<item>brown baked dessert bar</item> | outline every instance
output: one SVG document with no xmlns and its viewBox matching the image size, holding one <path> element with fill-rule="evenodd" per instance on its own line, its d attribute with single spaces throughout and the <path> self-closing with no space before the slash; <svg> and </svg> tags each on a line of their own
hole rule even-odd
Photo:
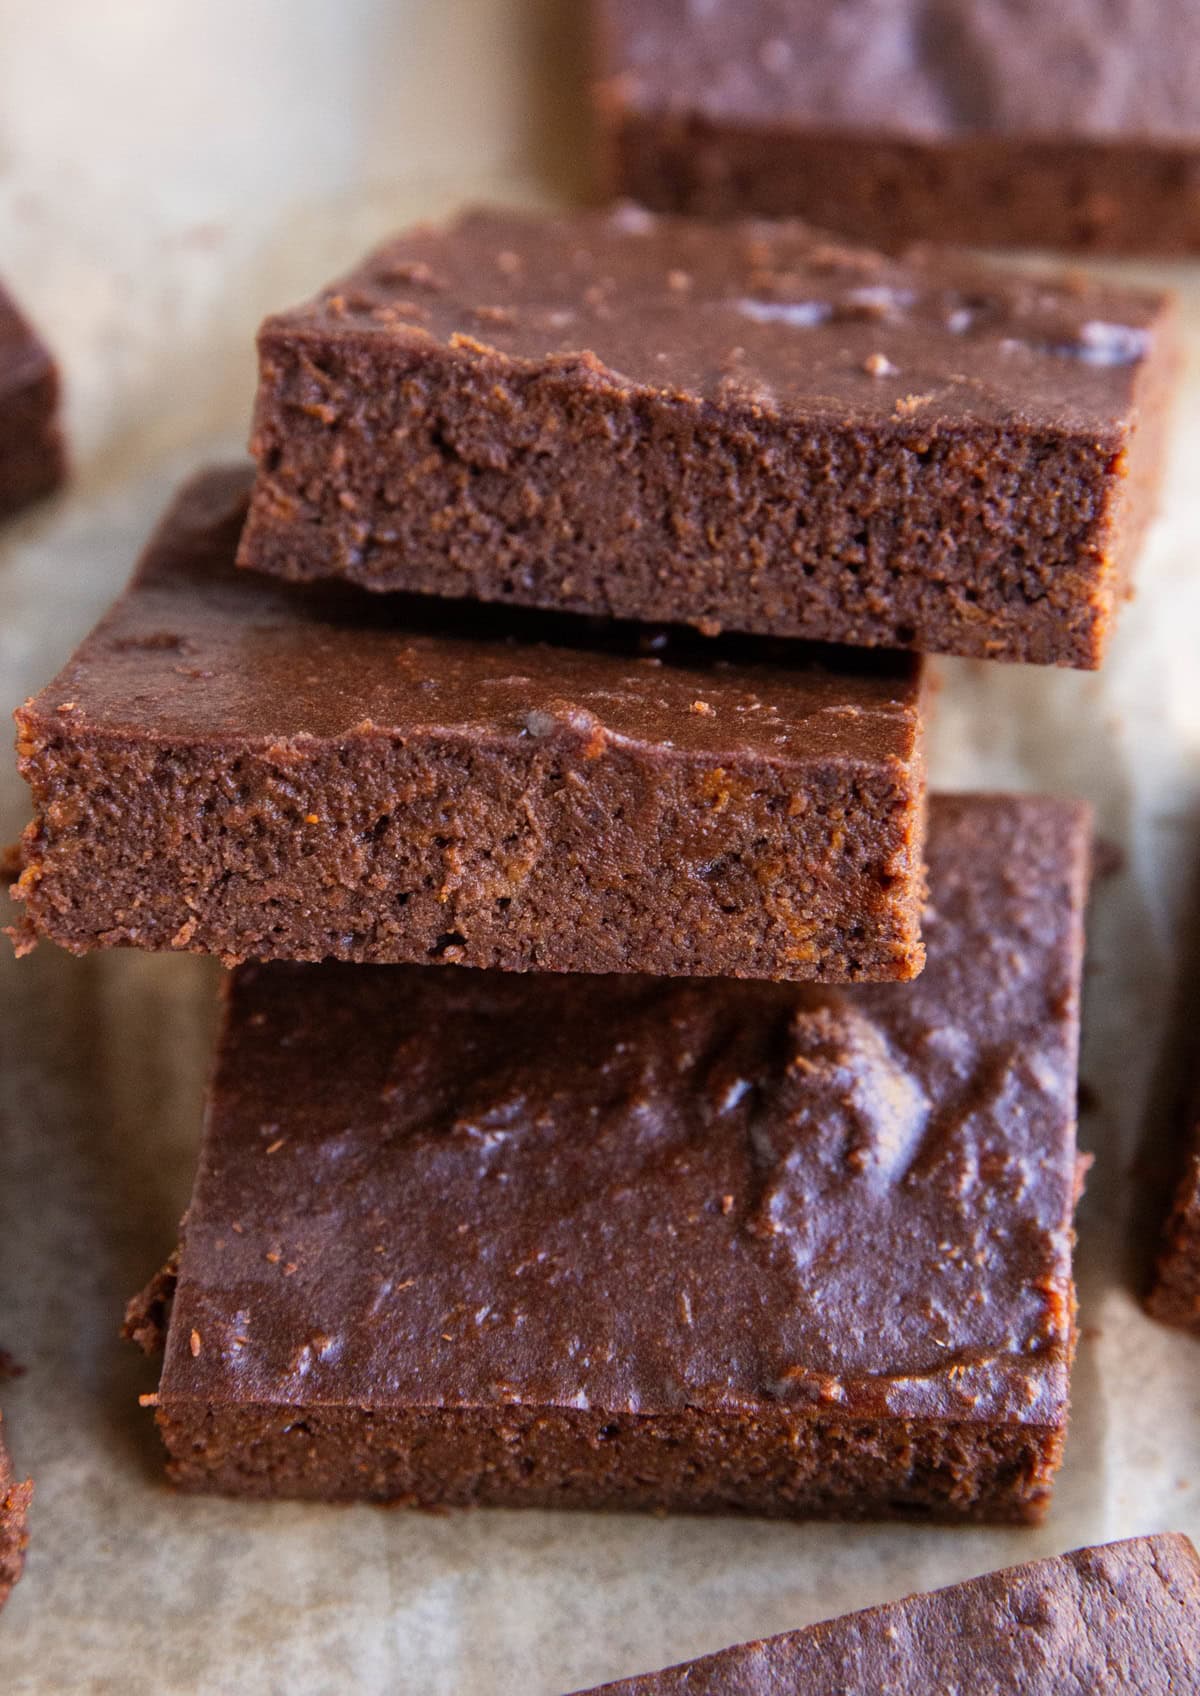
<svg viewBox="0 0 1200 1696">
<path fill-rule="evenodd" d="M 1073 1330 L 1071 1262 L 1078 993 L 1089 831 L 1083 808 L 1049 799 L 938 798 L 932 808 L 927 969 L 914 984 L 827 989 L 714 981 L 529 976 L 329 965 L 245 967 L 231 980 L 197 1179 L 176 1265 L 131 1308 L 128 1330 L 145 1342 L 167 1329 L 156 1413 L 174 1481 L 196 1491 L 445 1505 L 491 1504 L 1025 1521 L 1043 1514 L 1063 1444 Z"/>
<path fill-rule="evenodd" d="M 260 469 L 240 563 L 297 581 L 337 575 L 374 590 L 405 590 L 865 645 L 1089 667 L 1099 665 L 1156 493 L 1175 355 L 1164 297 L 1068 278 L 1031 277 L 932 251 L 896 260 L 839 245 L 807 226 L 663 221 L 630 209 L 549 219 L 480 212 L 443 231 L 421 228 L 393 242 L 310 304 L 268 319 L 260 333 L 260 384 L 252 446 Z"/>
<path fill-rule="evenodd" d="M 1199 1106 L 1194 1112 L 1192 1133 L 1183 1172 L 1178 1182 L 1164 1230 L 1162 1244 L 1147 1301 L 1148 1312 L 1157 1320 L 1200 1333 L 1200 1110 Z"/>
<path fill-rule="evenodd" d="M 5 290 L 0 286 L 0 519 L 10 515 L 58 487 L 65 473 L 65 461 L 58 420 L 59 380 L 53 359 Z"/>
<path fill-rule="evenodd" d="M 841 980 L 910 978 L 920 969 L 924 823 L 921 668 L 907 656 L 805 651 L 759 641 L 713 644 L 692 634 L 592 628 L 578 620 L 425 602 L 391 603 L 343 587 L 302 591 L 233 569 L 250 474 L 241 469 L 204 475 L 183 493 L 153 540 L 131 587 L 49 688 L 18 712 L 20 758 L 36 806 L 17 892 L 26 902 L 24 941 L 41 934 L 75 951 L 118 945 L 213 952 L 229 962 L 250 958 L 440 961 L 497 968 Z"/>
<path fill-rule="evenodd" d="M 1130 253 L 1200 253 L 1200 11 L 1191 0 L 1157 0 L 1141 7 L 1113 6 L 1109 0 L 1059 0 L 1043 5 L 987 0 L 715 0 L 596 0 L 599 120 L 604 187 L 658 208 L 706 215 L 800 215 L 887 245 L 916 238 Z"/>
<path fill-rule="evenodd" d="M 1062 1696 L 1069 1691 L 1091 1696 L 1178 1696 L 1196 1689 L 1200 1656 L 1200 1562 L 1188 1537 L 1167 1534 L 1114 1543 L 1022 1565 L 772 1638 L 747 1643 L 662 1672 L 608 1683 L 589 1696 L 782 1696 L 782 1692 L 836 1692 L 836 1696 L 881 1696 L 886 1691 L 912 1696 L 1001 1696 Z"/>
<path fill-rule="evenodd" d="M 0 1609 L 4 1604 L 13 1586 L 21 1576 L 28 1539 L 26 1526 L 29 1505 L 33 1494 L 33 1485 L 28 1481 L 18 1482 L 14 1474 L 9 1456 L 0 1429 Z"/>
</svg>

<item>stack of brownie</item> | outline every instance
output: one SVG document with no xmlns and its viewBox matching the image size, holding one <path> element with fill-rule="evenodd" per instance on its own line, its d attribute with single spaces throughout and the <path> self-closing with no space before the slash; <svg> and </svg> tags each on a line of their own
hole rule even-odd
<svg viewBox="0 0 1200 1696">
<path fill-rule="evenodd" d="M 318 300 L 263 327 L 253 486 L 243 470 L 205 472 L 172 506 L 124 597 L 18 721 L 36 810 L 25 842 L 24 941 L 207 951 L 232 967 L 197 1182 L 178 1257 L 130 1311 L 130 1332 L 166 1349 L 155 1405 L 178 1484 L 245 1495 L 1031 1521 L 1044 1512 L 1063 1445 L 1074 1329 L 1071 1220 L 1078 1184 L 1074 1113 L 1088 815 L 1067 800 L 924 795 L 924 654 L 1098 665 L 1153 503 L 1172 354 L 1161 300 L 1075 279 L 1031 279 L 937 253 L 890 260 L 787 224 L 704 226 L 627 209 L 547 221 L 487 212 L 397 240 Z"/>
</svg>

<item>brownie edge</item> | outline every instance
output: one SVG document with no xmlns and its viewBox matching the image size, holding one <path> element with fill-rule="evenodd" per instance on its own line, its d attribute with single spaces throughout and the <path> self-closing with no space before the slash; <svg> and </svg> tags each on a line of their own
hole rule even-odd
<svg viewBox="0 0 1200 1696">
<path fill-rule="evenodd" d="M 448 1507 L 495 1505 L 1026 1522 L 1042 1517 L 1062 1453 L 1074 1332 L 1072 1267 L 1079 981 L 1089 833 L 1086 808 L 1042 797 L 935 797 L 931 814 L 927 968 L 914 984 L 831 987 L 662 978 L 428 971 L 426 967 L 254 964 L 232 974 L 207 1105 L 205 1135 L 177 1262 L 130 1309 L 126 1334 L 165 1353 L 154 1405 L 172 1480 L 187 1490 Z"/>
<path fill-rule="evenodd" d="M 837 1692 L 839 1696 L 878 1696 L 885 1691 L 905 1691 L 911 1696 L 944 1696 L 951 1691 L 1056 1696 L 1075 1691 L 1104 1696 L 1181 1696 L 1200 1687 L 1200 1560 L 1187 1536 L 1163 1534 L 1104 1545 L 995 1572 L 965 1583 L 918 1595 L 764 1640 L 754 1641 L 659 1672 L 608 1683 L 578 1696 L 778 1696 L 783 1691 Z"/>
</svg>

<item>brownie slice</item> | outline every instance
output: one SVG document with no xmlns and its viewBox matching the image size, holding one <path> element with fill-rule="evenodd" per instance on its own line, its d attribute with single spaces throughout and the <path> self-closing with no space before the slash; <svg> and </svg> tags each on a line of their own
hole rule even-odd
<svg viewBox="0 0 1200 1696">
<path fill-rule="evenodd" d="M 1196 1689 L 1200 1655 L 1200 1562 L 1188 1537 L 1166 1534 L 1104 1545 L 995 1572 L 975 1580 L 852 1614 L 796 1632 L 747 1643 L 662 1672 L 608 1683 L 589 1696 L 781 1696 L 784 1691 L 860 1696 L 907 1691 L 912 1696 L 1008 1696 L 1064 1696 L 1068 1692 L 1177 1696 Z"/>
<path fill-rule="evenodd" d="M 49 353 L 5 290 L 0 286 L 0 519 L 10 515 L 58 487 L 65 475 L 65 459 L 58 421 L 59 385 L 57 370 Z"/>
<path fill-rule="evenodd" d="M 21 1576 L 28 1539 L 26 1527 L 28 1510 L 34 1488 L 29 1481 L 18 1482 L 14 1474 L 9 1456 L 0 1429 L 0 1608 L 2 1608 L 13 1586 Z"/>
<path fill-rule="evenodd" d="M 1160 0 L 1134 8 L 1104 0 L 1058 0 L 1048 5 L 976 0 L 759 0 L 595 0 L 598 113 L 605 187 L 660 209 L 706 215 L 800 215 L 887 245 L 915 238 L 1129 253 L 1200 253 L 1200 11 L 1191 0 Z"/>
<path fill-rule="evenodd" d="M 260 468 L 240 563 L 297 581 L 336 575 L 375 590 L 409 590 L 823 640 L 1086 667 L 1099 665 L 1155 497 L 1175 354 L 1164 297 L 1066 278 L 1033 278 L 932 251 L 896 260 L 839 245 L 805 226 L 662 221 L 632 209 L 548 220 L 478 212 L 447 230 L 419 229 L 390 244 L 310 304 L 268 319 L 260 333 L 260 385 L 252 447 Z"/>
<path fill-rule="evenodd" d="M 169 1314 L 156 1411 L 173 1481 L 190 1490 L 452 1506 L 491 1504 L 1025 1521 L 1044 1513 L 1064 1439 L 1074 1311 L 1071 1265 L 1079 977 L 1089 832 L 1084 808 L 1044 798 L 937 798 L 932 809 L 928 967 L 915 984 L 826 989 L 743 983 L 270 965 L 245 967 L 231 979 L 200 1161 L 177 1266 L 131 1309 L 129 1332 L 149 1341 Z"/>
<path fill-rule="evenodd" d="M 213 952 L 229 962 L 250 958 L 440 961 L 509 969 L 623 971 L 837 981 L 910 978 L 919 970 L 925 822 L 921 667 L 905 656 L 803 650 L 756 640 L 713 644 L 691 634 L 590 628 L 580 620 L 424 603 L 388 603 L 345 588 L 301 591 L 233 569 L 250 474 L 242 469 L 203 475 L 182 494 L 151 544 L 131 587 L 49 688 L 18 712 L 20 760 L 36 806 L 17 894 L 26 900 L 25 943 L 42 934 L 76 951 L 119 944 Z"/>
</svg>

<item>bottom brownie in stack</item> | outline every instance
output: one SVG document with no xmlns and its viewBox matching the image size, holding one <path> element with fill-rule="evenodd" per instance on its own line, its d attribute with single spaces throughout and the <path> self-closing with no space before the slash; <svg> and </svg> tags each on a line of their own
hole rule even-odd
<svg viewBox="0 0 1200 1696">
<path fill-rule="evenodd" d="M 1065 1432 L 1074 1307 L 1071 1264 L 1079 982 L 1090 829 L 1085 808 L 1042 798 L 939 798 L 931 813 L 928 966 L 916 983 L 831 989 L 741 982 L 529 976 L 405 967 L 250 965 L 232 977 L 199 1172 L 177 1261 L 131 1308 L 127 1329 L 148 1346 L 166 1332 L 156 1415 L 178 1484 L 239 1494 L 460 1505 L 482 1503 L 1032 1520 L 1045 1511 Z"/>
</svg>

